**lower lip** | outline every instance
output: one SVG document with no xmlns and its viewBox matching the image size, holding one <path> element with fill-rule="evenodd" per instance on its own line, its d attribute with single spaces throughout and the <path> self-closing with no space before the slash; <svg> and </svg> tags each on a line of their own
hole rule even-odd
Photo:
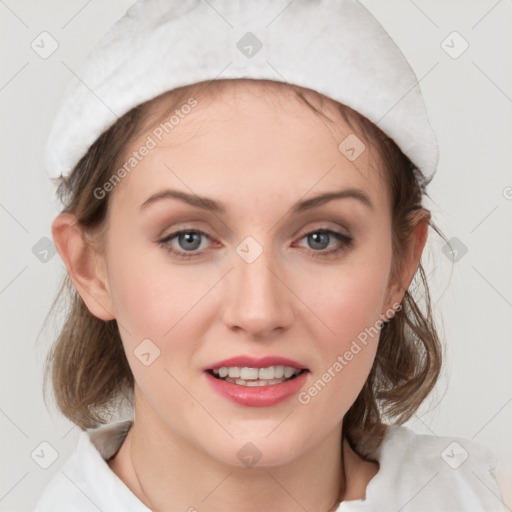
<svg viewBox="0 0 512 512">
<path fill-rule="evenodd" d="M 206 377 L 209 384 L 217 393 L 231 401 L 241 405 L 253 407 L 263 407 L 275 405 L 298 393 L 300 388 L 304 385 L 308 372 L 304 371 L 293 379 L 285 381 L 280 384 L 253 387 L 238 385 L 215 378 L 209 372 L 205 372 Z"/>
</svg>

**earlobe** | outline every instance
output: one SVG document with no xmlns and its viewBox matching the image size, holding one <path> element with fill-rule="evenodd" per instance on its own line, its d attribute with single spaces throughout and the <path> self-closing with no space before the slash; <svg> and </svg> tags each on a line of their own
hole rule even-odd
<svg viewBox="0 0 512 512">
<path fill-rule="evenodd" d="M 426 210 L 422 209 L 415 213 L 416 218 L 412 222 L 415 227 L 409 238 L 409 242 L 402 260 L 402 264 L 398 271 L 397 279 L 390 289 L 389 300 L 390 308 L 392 304 L 400 304 L 412 281 L 420 263 L 421 256 L 428 237 L 428 230 L 430 223 L 430 213 Z"/>
<path fill-rule="evenodd" d="M 55 245 L 73 283 L 91 313 L 98 318 L 107 321 L 115 318 L 105 273 L 101 272 L 98 266 L 98 254 L 90 244 L 85 240 L 83 231 L 74 215 L 67 213 L 61 213 L 54 220 L 52 224 L 52 234 Z"/>
</svg>

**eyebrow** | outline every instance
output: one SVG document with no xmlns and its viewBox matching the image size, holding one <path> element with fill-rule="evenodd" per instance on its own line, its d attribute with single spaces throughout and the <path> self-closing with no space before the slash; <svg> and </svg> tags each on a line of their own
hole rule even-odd
<svg viewBox="0 0 512 512">
<path fill-rule="evenodd" d="M 210 198 L 200 196 L 173 189 L 167 189 L 150 196 L 141 206 L 142 210 L 146 209 L 153 204 L 164 199 L 175 199 L 186 203 L 194 207 L 221 214 L 226 212 L 226 208 L 220 203 Z M 374 207 L 369 197 L 363 190 L 352 188 L 324 193 L 309 199 L 300 201 L 292 205 L 291 213 L 299 213 L 325 204 L 333 200 L 350 198 L 357 200 L 372 211 Z"/>
<path fill-rule="evenodd" d="M 166 189 L 151 196 L 141 205 L 141 209 L 145 209 L 156 202 L 165 199 L 176 199 L 198 208 L 217 213 L 224 213 L 226 208 L 218 202 L 212 199 L 192 194 L 177 190 L 170 189 Z"/>
<path fill-rule="evenodd" d="M 324 193 L 309 199 L 298 202 L 293 205 L 292 210 L 293 213 L 297 213 L 320 206 L 333 200 L 350 198 L 358 200 L 365 206 L 371 210 L 373 210 L 374 206 L 369 197 L 363 190 L 352 188 L 342 190 Z"/>
</svg>

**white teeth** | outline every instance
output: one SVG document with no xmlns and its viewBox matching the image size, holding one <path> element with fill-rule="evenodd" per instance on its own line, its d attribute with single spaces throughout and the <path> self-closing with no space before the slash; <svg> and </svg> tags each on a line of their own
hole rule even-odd
<svg viewBox="0 0 512 512">
<path fill-rule="evenodd" d="M 282 378 L 284 375 L 284 366 L 276 366 L 274 370 L 274 378 Z"/>
<path fill-rule="evenodd" d="M 255 387 L 260 385 L 259 381 L 258 380 L 246 381 L 242 379 L 237 379 L 236 383 L 239 384 L 251 387 Z"/>
<path fill-rule="evenodd" d="M 225 381 L 247 386 L 257 386 L 272 385 L 281 383 L 288 379 L 294 375 L 298 375 L 301 371 L 300 369 L 280 365 L 262 368 L 240 367 L 221 367 L 217 369 L 213 369 L 213 373 Z"/>
<path fill-rule="evenodd" d="M 285 367 L 284 370 L 284 376 L 285 378 L 289 378 L 295 373 L 295 369 L 290 367 Z"/>
<path fill-rule="evenodd" d="M 261 379 L 273 379 L 275 375 L 274 376 L 275 372 L 273 367 L 270 367 L 266 368 L 260 368 L 258 374 L 258 378 Z"/>
<path fill-rule="evenodd" d="M 242 367 L 240 371 L 240 378 L 244 380 L 251 380 L 258 379 L 259 375 L 259 370 L 258 368 L 254 368 Z"/>
<path fill-rule="evenodd" d="M 287 380 L 283 378 L 279 379 L 265 380 L 266 379 L 258 380 L 260 379 L 254 380 L 250 380 L 246 381 L 242 379 L 224 379 L 228 382 L 231 382 L 241 386 L 254 387 L 273 385 L 280 384 Z"/>
<path fill-rule="evenodd" d="M 241 374 L 240 368 L 238 367 L 230 367 L 228 370 L 229 373 L 228 374 L 230 378 L 239 378 Z"/>
</svg>

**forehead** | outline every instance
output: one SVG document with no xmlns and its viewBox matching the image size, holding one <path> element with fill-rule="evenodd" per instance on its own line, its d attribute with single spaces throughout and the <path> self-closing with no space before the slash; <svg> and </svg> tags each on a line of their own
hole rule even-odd
<svg viewBox="0 0 512 512">
<path fill-rule="evenodd" d="M 318 187 L 360 186 L 375 195 L 375 201 L 386 203 L 387 197 L 382 166 L 377 152 L 366 139 L 344 120 L 339 111 L 339 104 L 314 92 L 278 83 L 252 80 L 233 80 L 207 84 L 200 84 L 160 97 L 149 104 L 142 130 L 137 138 L 129 144 L 123 157 L 124 161 L 135 151 L 151 140 L 151 150 L 115 191 L 124 197 L 151 193 L 157 186 L 176 185 L 199 192 L 218 192 L 219 197 L 233 190 L 248 200 L 275 188 L 280 199 L 284 198 L 284 186 L 291 195 L 304 195 L 308 189 Z M 353 158 L 355 151 L 360 154 Z"/>
</svg>

